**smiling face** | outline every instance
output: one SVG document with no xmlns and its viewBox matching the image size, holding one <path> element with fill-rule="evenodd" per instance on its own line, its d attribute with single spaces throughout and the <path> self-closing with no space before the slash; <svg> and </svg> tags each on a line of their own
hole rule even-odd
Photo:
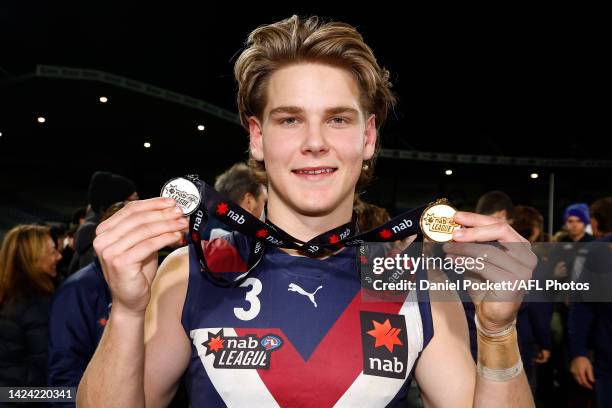
<svg viewBox="0 0 612 408">
<path fill-rule="evenodd" d="M 58 251 L 54 242 L 49 235 L 45 240 L 44 252 L 39 260 L 39 266 L 41 271 L 48 275 L 52 277 L 57 277 L 57 269 L 56 269 L 58 262 L 62 259 L 62 255 Z"/>
<path fill-rule="evenodd" d="M 362 169 L 363 162 L 373 157 L 376 140 L 376 127 L 374 115 L 365 112 L 361 106 L 359 88 L 353 76 L 345 70 L 327 65 L 312 63 L 302 63 L 285 67 L 274 72 L 268 80 L 266 105 L 261 118 L 251 117 L 249 123 L 252 156 L 257 160 L 264 161 L 269 183 L 269 206 L 282 205 L 302 215 L 311 216 L 324 216 L 336 211 L 349 213 L 352 208 L 354 191 Z"/>
</svg>

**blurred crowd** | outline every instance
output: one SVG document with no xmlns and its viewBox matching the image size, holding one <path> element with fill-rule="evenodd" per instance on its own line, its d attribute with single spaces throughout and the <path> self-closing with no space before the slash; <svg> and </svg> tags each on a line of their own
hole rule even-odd
<svg viewBox="0 0 612 408">
<path fill-rule="evenodd" d="M 120 175 L 99 171 L 90 180 L 86 207 L 76 209 L 70 224 L 65 226 L 17 225 L 5 235 L 0 251 L 0 386 L 77 386 L 103 332 L 112 307 L 112 300 L 93 247 L 97 225 L 123 207 L 127 202 L 139 199 L 137 188 L 132 181 Z M 538 405 L 582 407 L 610 404 L 612 388 L 612 309 L 608 303 L 575 303 L 565 297 L 552 302 L 524 302 L 516 320 L 523 363 Z M 475 208 L 465 209 L 494 217 L 509 223 L 530 243 L 557 242 L 556 251 L 537 254 L 540 260 L 534 276 L 545 272 L 562 282 L 574 280 L 577 251 L 575 244 L 595 241 L 612 242 L 612 197 L 601 198 L 592 203 L 574 203 L 564 210 L 562 228 L 551 237 L 546 233 L 543 215 L 534 207 L 514 204 L 510 196 L 500 191 L 491 191 L 480 197 Z M 216 178 L 215 188 L 258 218 L 264 213 L 267 192 L 246 164 L 238 163 Z M 392 218 L 386 209 L 365 202 L 357 197 L 355 203 L 360 229 L 366 232 Z M 476 356 L 475 328 L 473 324 L 474 304 L 463 302 L 472 341 L 472 353 Z M 211 237 L 222 235 L 224 226 L 213 219 L 207 224 L 205 235 Z M 609 259 L 598 266 L 606 273 L 612 273 Z M 180 391 L 173 404 L 180 406 L 183 402 Z M 160 252 L 161 259 L 174 248 Z M 418 392 L 413 403 L 419 405 Z"/>
</svg>

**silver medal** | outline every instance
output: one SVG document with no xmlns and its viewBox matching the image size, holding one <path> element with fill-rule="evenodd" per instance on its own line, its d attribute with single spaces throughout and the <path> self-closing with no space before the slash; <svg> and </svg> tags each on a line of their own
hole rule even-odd
<svg viewBox="0 0 612 408">
<path fill-rule="evenodd" d="M 184 215 L 188 216 L 194 212 L 200 205 L 201 197 L 198 187 L 191 181 L 185 178 L 180 177 L 169 180 L 162 188 L 160 196 L 174 199 L 179 207 L 182 208 Z"/>
</svg>

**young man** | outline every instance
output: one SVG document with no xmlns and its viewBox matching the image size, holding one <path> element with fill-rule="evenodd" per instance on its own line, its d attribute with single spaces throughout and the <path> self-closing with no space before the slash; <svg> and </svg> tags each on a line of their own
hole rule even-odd
<svg viewBox="0 0 612 408">
<path fill-rule="evenodd" d="M 293 252 L 267 248 L 263 261 L 240 288 L 217 288 L 202 276 L 192 247 L 174 252 L 157 271 L 155 251 L 177 240 L 187 224 L 172 201 L 160 198 L 135 202 L 99 226 L 95 246 L 113 295 L 113 309 L 102 339 L 80 385 L 78 395 L 79 406 L 166 406 L 183 375 L 193 406 L 393 406 L 402 404 L 410 380 L 414 374 L 428 406 L 533 406 L 533 399 L 521 368 L 514 324 L 520 301 L 479 303 L 476 311 L 480 323 L 479 374 L 470 356 L 466 323 L 460 302 L 380 304 L 362 304 L 359 277 L 355 263 L 355 250 L 348 247 L 325 259 L 302 257 Z M 314 17 L 304 21 L 295 16 L 280 22 L 259 28 L 249 35 L 248 45 L 236 62 L 235 73 L 239 85 L 238 104 L 243 124 L 249 130 L 251 163 L 267 176 L 268 200 L 266 219 L 302 242 L 351 221 L 355 191 L 371 174 L 377 146 L 377 131 L 394 101 L 386 70 L 379 67 L 371 50 L 353 27 L 338 23 L 324 24 Z M 493 218 L 469 213 L 457 213 L 455 221 L 467 227 L 453 237 L 460 242 L 492 241 L 525 242 L 513 229 Z M 529 277 L 536 261 L 531 251 L 504 251 L 491 247 L 499 262 L 498 271 L 524 279 Z M 265 357 L 269 367 L 247 368 L 251 360 L 237 362 L 239 353 L 225 355 L 220 352 L 266 339 L 273 339 Z M 366 375 L 365 364 L 377 361 L 364 355 L 373 352 L 387 361 Z M 466 255 L 461 247 L 449 245 L 448 253 Z"/>
<path fill-rule="evenodd" d="M 587 205 L 583 203 L 577 203 L 569 206 L 565 209 L 563 217 L 564 223 L 567 230 L 567 236 L 560 240 L 562 242 L 589 242 L 594 240 L 594 237 L 586 232 L 586 227 L 590 224 L 589 209 Z"/>
</svg>

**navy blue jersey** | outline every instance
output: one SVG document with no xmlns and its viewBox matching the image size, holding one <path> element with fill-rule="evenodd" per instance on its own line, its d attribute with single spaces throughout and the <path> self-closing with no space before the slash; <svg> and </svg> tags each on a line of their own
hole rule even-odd
<svg viewBox="0 0 612 408">
<path fill-rule="evenodd" d="M 318 407 L 341 406 L 403 406 L 417 358 L 434 334 L 429 300 L 426 292 L 411 292 L 404 302 L 362 302 L 355 248 L 346 248 L 334 256 L 323 260 L 290 255 L 276 248 L 268 248 L 261 262 L 246 281 L 238 288 L 222 288 L 213 285 L 201 274 L 192 242 L 189 247 L 190 268 L 188 288 L 181 322 L 192 343 L 192 354 L 184 380 L 193 407 L 244 406 L 307 406 Z M 425 279 L 424 272 L 419 270 L 417 279 Z"/>
</svg>

